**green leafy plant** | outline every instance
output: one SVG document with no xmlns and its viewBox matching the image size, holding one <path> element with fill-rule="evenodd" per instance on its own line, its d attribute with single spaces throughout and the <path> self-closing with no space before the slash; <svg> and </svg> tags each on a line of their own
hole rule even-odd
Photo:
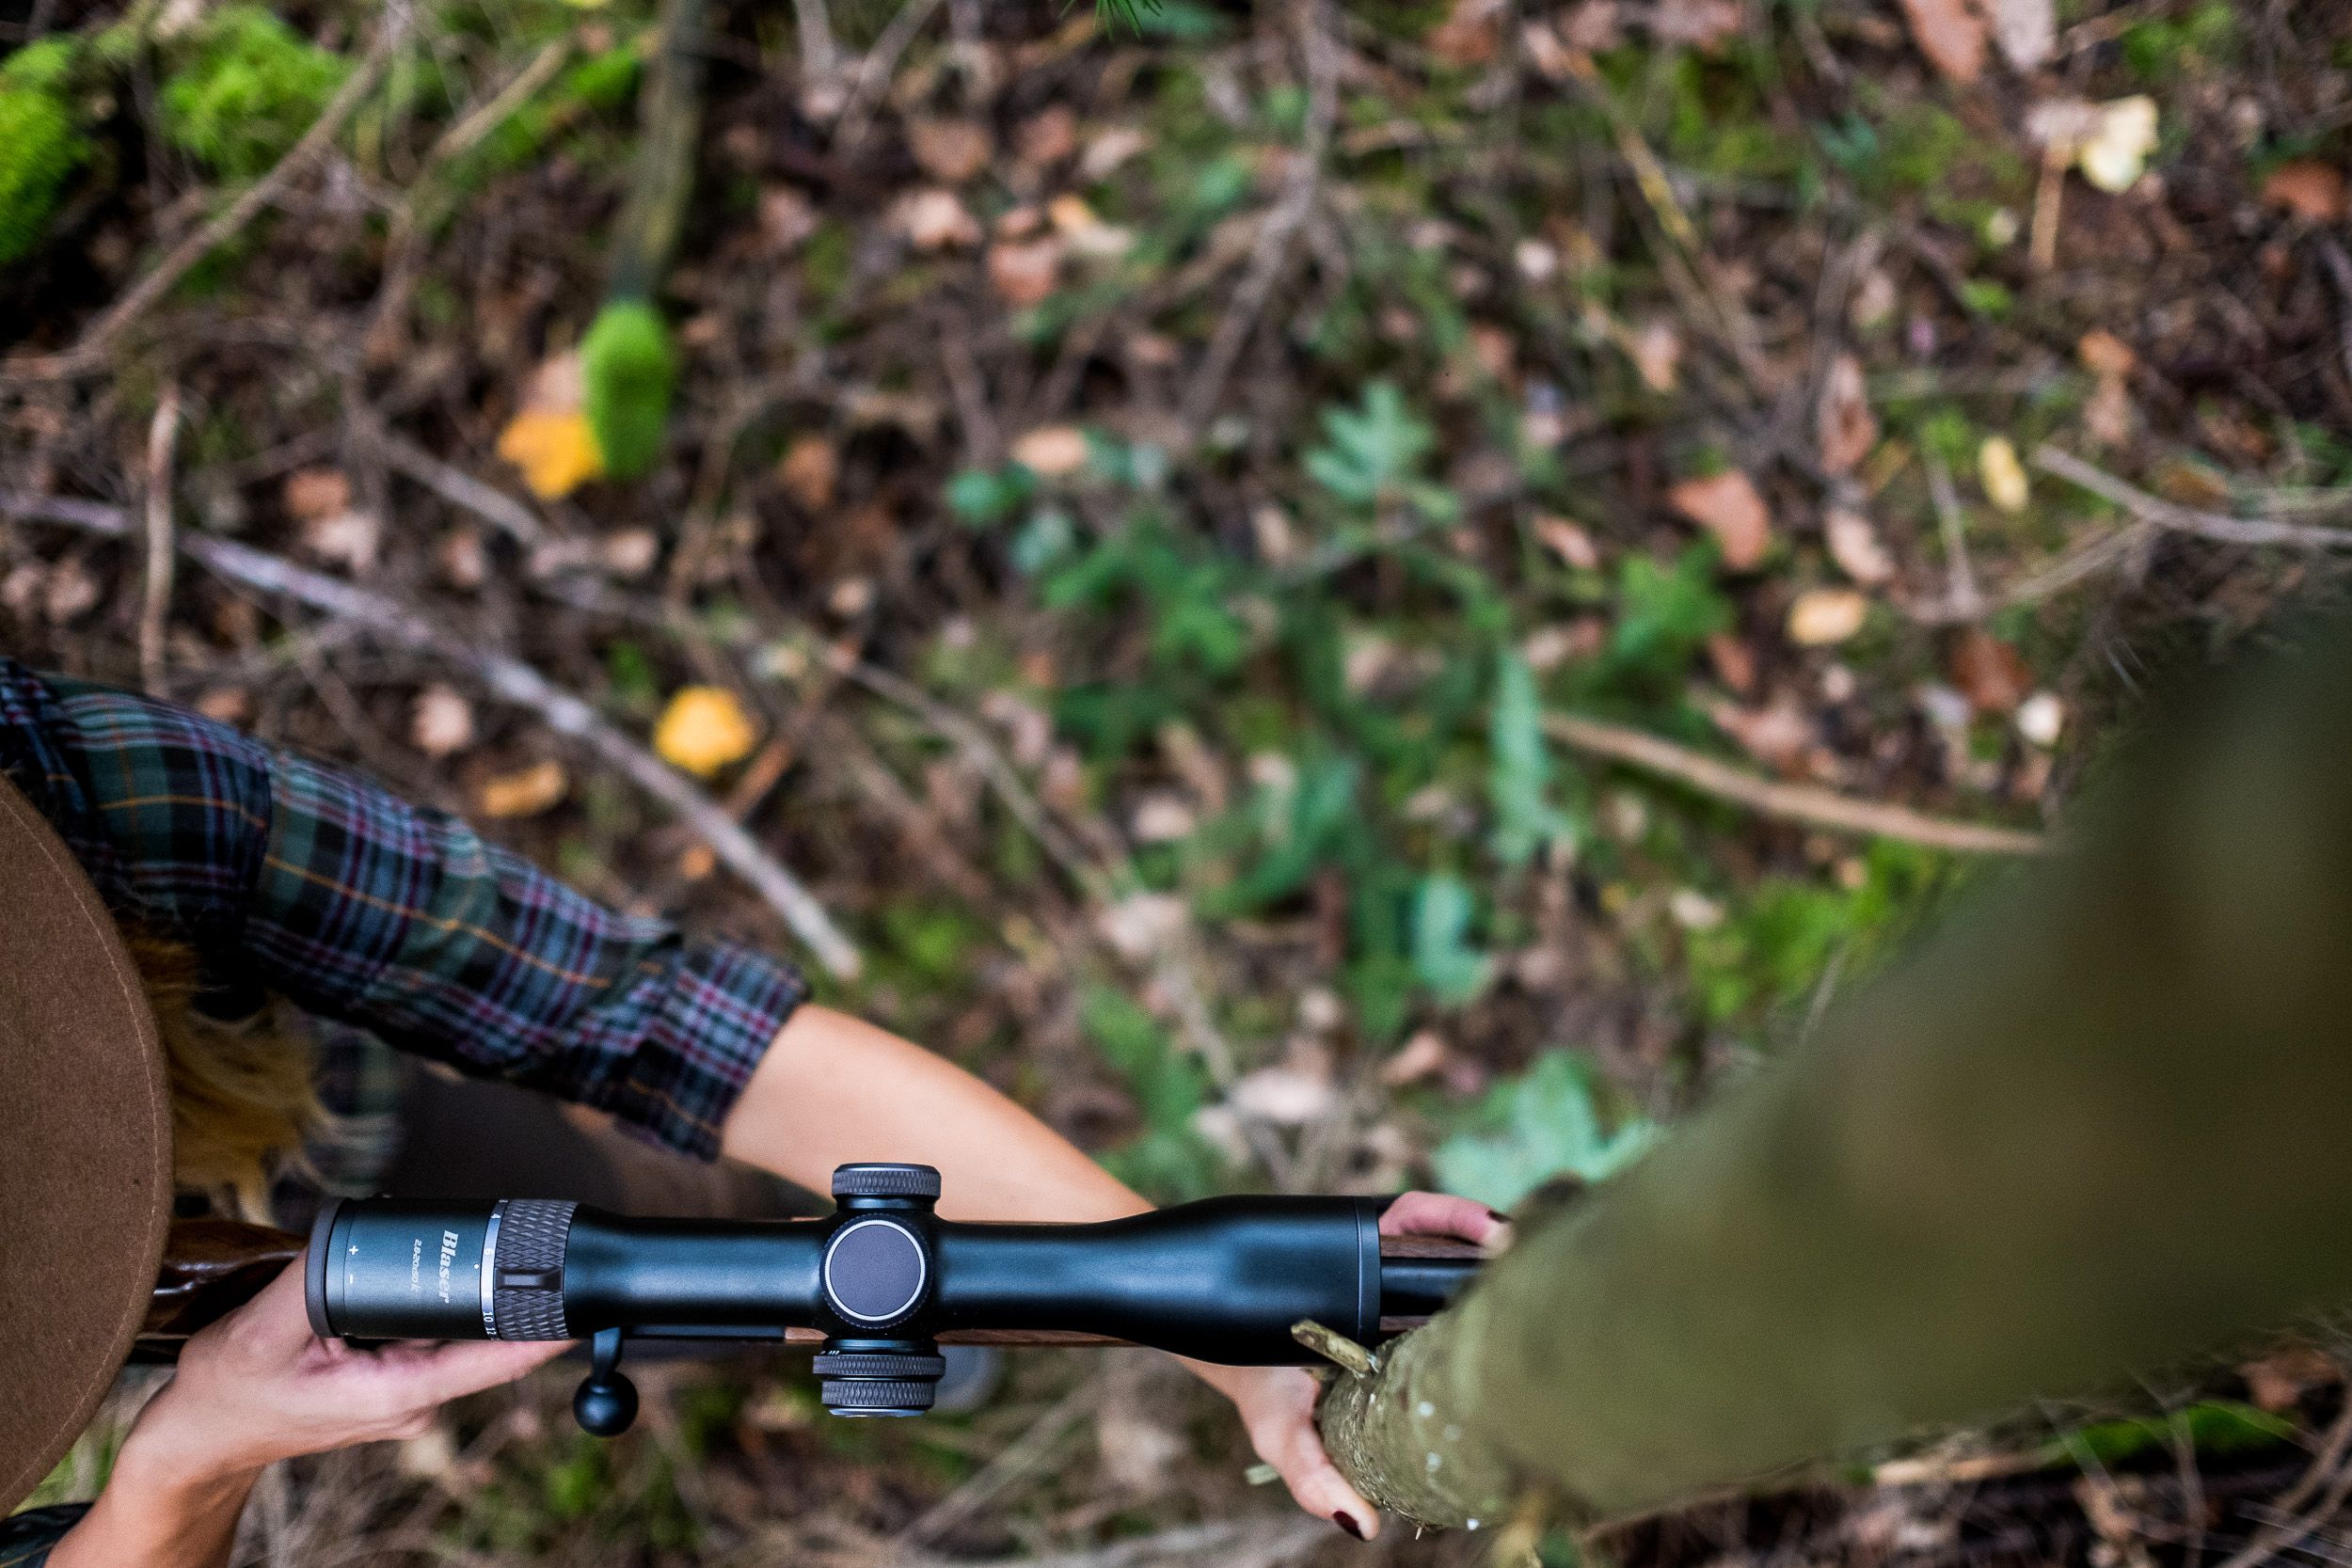
<svg viewBox="0 0 2352 1568">
<path fill-rule="evenodd" d="M 1369 511 L 1402 501 L 1438 522 L 1451 519 L 1459 510 L 1452 493 L 1425 478 L 1422 468 L 1435 445 L 1435 430 L 1410 413 L 1393 383 L 1376 380 L 1366 387 L 1359 408 L 1331 407 L 1322 413 L 1325 443 L 1307 451 L 1303 463 L 1310 477 L 1342 501 Z"/>
<path fill-rule="evenodd" d="M 0 267 L 29 254 L 41 240 L 71 177 L 87 156 L 88 146 L 61 90 L 72 55 L 69 41 L 56 39 L 26 46 L 0 68 Z"/>
<path fill-rule="evenodd" d="M 1641 553 L 1628 555 L 1620 568 L 1617 585 L 1618 615 L 1606 650 L 1605 673 L 1618 683 L 1641 687 L 1678 680 L 1692 657 L 1708 638 L 1731 626 L 1732 607 L 1716 585 L 1713 547 L 1700 544 L 1683 550 L 1670 568 Z"/>
<path fill-rule="evenodd" d="M 1458 1006 L 1475 999 L 1491 980 L 1494 964 L 1491 957 L 1471 944 L 1470 934 L 1476 912 L 1476 895 L 1466 881 L 1449 873 L 1424 877 L 1414 893 L 1411 911 L 1411 960 L 1416 976 L 1440 1004 Z"/>
<path fill-rule="evenodd" d="M 1472 1126 L 1449 1137 L 1434 1154 L 1435 1174 L 1443 1189 L 1502 1210 L 1514 1206 L 1543 1182 L 1565 1174 L 1593 1183 L 1609 1178 L 1648 1148 L 1660 1132 L 1654 1123 L 1635 1116 L 1606 1125 L 1597 1103 L 1591 1073 L 1579 1058 L 1564 1050 L 1545 1054 L 1517 1079 L 1495 1085 L 1472 1117 Z"/>
<path fill-rule="evenodd" d="M 610 476 L 626 479 L 644 474 L 660 455 L 676 371 L 668 333 L 658 311 L 642 300 L 619 300 L 605 305 L 581 345 L 585 411 Z"/>
<path fill-rule="evenodd" d="M 1103 1155 L 1102 1164 L 1120 1179 L 1157 1199 L 1179 1200 L 1205 1196 L 1219 1187 L 1223 1170 L 1215 1152 L 1195 1131 L 1194 1118 L 1208 1101 L 1208 1079 L 1197 1061 L 1178 1052 L 1159 1023 L 1141 1006 L 1118 991 L 1089 987 L 1080 1001 L 1080 1022 L 1107 1062 L 1127 1083 L 1144 1124 L 1143 1130 L 1124 1145 Z"/>
<path fill-rule="evenodd" d="M 306 132 L 352 69 L 349 61 L 305 40 L 267 10 L 256 6 L 231 6 L 211 14 L 196 36 L 190 55 L 165 83 L 161 94 L 161 127 L 167 142 L 231 179 L 263 174 Z"/>
<path fill-rule="evenodd" d="M 1525 658 L 1513 650 L 1499 655 L 1489 724 L 1489 798 L 1495 817 L 1490 845 L 1497 858 L 1509 866 L 1524 865 L 1541 847 L 1573 834 L 1572 824 L 1549 800 L 1550 759 L 1542 729 L 1542 710 L 1533 673 Z"/>
</svg>

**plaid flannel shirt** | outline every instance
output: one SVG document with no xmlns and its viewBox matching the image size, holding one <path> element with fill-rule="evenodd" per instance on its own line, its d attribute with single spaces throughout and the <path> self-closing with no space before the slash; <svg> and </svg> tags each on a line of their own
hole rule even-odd
<svg viewBox="0 0 2352 1568">
<path fill-rule="evenodd" d="M 0 657 L 0 767 L 54 826 L 116 914 L 190 943 L 205 962 L 208 980 L 239 1011 L 273 991 L 321 1021 L 325 1099 L 339 1112 L 380 1112 L 389 1076 L 373 1040 L 603 1110 L 686 1154 L 713 1157 L 721 1125 L 754 1067 L 806 990 L 789 967 L 732 942 L 686 940 L 671 923 L 608 911 L 445 814 L 414 807 L 352 774 L 280 751 L 186 710 L 121 691 L 34 673 Z"/>
</svg>

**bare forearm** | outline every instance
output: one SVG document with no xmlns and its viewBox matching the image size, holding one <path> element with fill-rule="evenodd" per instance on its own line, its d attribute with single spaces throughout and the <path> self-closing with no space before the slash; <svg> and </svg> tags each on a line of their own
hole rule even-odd
<svg viewBox="0 0 2352 1568">
<path fill-rule="evenodd" d="M 723 1132 L 723 1151 L 821 1194 L 835 1164 L 857 1161 L 903 1161 L 936 1165 L 944 1175 L 943 1214 L 965 1220 L 1070 1222 L 1105 1219 L 1144 1211 L 1151 1206 L 1043 1123 L 993 1087 L 945 1059 L 871 1024 L 828 1008 L 808 1006 L 795 1012 L 751 1079 Z"/>
<path fill-rule="evenodd" d="M 87 1513 L 51 1550 L 48 1568 L 222 1568 L 229 1560 L 238 1523 L 254 1477 L 246 1474 L 192 1481 L 175 1481 L 147 1467 L 134 1448 L 127 1446 L 111 1477 Z"/>
</svg>

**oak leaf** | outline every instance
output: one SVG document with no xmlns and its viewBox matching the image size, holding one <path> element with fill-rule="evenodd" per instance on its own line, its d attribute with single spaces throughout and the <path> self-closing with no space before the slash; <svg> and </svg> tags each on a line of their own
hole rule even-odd
<svg viewBox="0 0 2352 1568">
<path fill-rule="evenodd" d="M 1735 571 L 1750 571 L 1761 562 L 1772 540 L 1771 514 L 1756 484 L 1743 471 L 1732 470 L 1721 474 L 1684 481 L 1668 491 L 1669 503 L 1685 518 L 1706 530 L 1717 542 L 1724 564 Z"/>
</svg>

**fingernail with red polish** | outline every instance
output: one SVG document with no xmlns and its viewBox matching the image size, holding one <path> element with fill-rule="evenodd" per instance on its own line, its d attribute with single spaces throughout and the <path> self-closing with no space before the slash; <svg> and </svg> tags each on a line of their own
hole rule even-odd
<svg viewBox="0 0 2352 1568">
<path fill-rule="evenodd" d="M 1361 1527 L 1348 1514 L 1343 1513 L 1333 1515 L 1333 1522 L 1343 1531 L 1358 1541 L 1363 1541 L 1367 1539 Z"/>
</svg>

